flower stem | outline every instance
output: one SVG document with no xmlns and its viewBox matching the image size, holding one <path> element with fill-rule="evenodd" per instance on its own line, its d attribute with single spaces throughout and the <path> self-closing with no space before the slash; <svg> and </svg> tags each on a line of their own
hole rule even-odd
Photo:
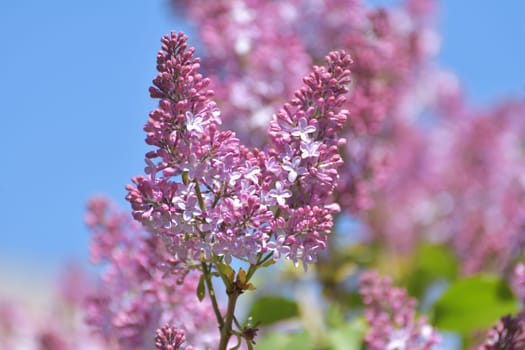
<svg viewBox="0 0 525 350">
<path fill-rule="evenodd" d="M 234 314 L 237 300 L 241 292 L 235 287 L 228 291 L 228 302 L 227 311 L 225 317 L 224 322 L 221 328 L 221 335 L 220 342 L 218 350 L 226 350 L 229 340 L 232 334 L 232 325 L 234 318 Z"/>
<path fill-rule="evenodd" d="M 217 320 L 219 324 L 219 328 L 222 329 L 224 323 L 217 301 L 216 296 L 211 278 L 210 270 L 212 270 L 207 267 L 206 263 L 202 262 L 202 268 L 204 276 L 205 281 L 212 304 Z"/>
</svg>

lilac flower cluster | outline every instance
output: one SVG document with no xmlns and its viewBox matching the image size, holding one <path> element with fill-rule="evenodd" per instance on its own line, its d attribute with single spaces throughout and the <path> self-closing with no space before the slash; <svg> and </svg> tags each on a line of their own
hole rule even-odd
<svg viewBox="0 0 525 350">
<path fill-rule="evenodd" d="M 415 313 L 416 300 L 408 296 L 405 290 L 392 286 L 391 278 L 381 277 L 374 271 L 362 273 L 360 284 L 360 291 L 365 307 L 365 317 L 371 328 L 365 338 L 370 350 L 435 350 L 440 338 L 436 331 L 423 318 L 415 319 Z"/>
<path fill-rule="evenodd" d="M 343 52 L 333 52 L 326 58 L 328 67 L 314 67 L 314 71 L 304 80 L 305 86 L 296 93 L 296 97 L 277 114 L 269 129 L 271 146 L 265 151 L 243 147 L 231 131 L 219 131 L 218 126 L 221 122 L 219 110 L 210 98 L 213 92 L 207 88 L 210 81 L 198 73 L 199 60 L 193 57 L 193 48 L 187 49 L 186 35 L 172 33 L 162 39 L 162 48 L 157 57 L 158 74 L 150 91 L 152 97 L 160 99 L 159 108 L 150 113 L 150 118 L 145 128 L 147 135 L 146 143 L 157 147 L 146 155 L 146 177 L 140 176 L 133 179 L 134 186 L 129 185 L 127 198 L 132 204 L 134 218 L 142 222 L 149 231 L 161 237 L 173 255 L 184 262 L 212 261 L 213 256 L 223 257 L 226 263 L 230 263 L 232 257 L 246 259 L 254 265 L 261 255 L 274 253 L 274 260 L 283 256 L 297 264 L 302 261 L 305 267 L 315 261 L 317 252 L 325 247 L 327 236 L 332 226 L 332 214 L 339 209 L 330 200 L 339 176 L 336 169 L 343 163 L 337 149 L 345 142 L 337 136 L 347 116 L 347 111 L 342 108 L 348 90 L 350 57 Z"/>
<path fill-rule="evenodd" d="M 200 275 L 188 271 L 187 267 L 173 259 L 159 239 L 141 230 L 140 224 L 134 221 L 128 214 L 120 213 L 104 198 L 94 198 L 89 203 L 86 221 L 93 234 L 91 246 L 92 260 L 100 263 L 105 261 L 105 268 L 96 292 L 88 297 L 86 308 L 86 321 L 97 333 L 101 334 L 108 344 L 114 344 L 127 349 L 137 349 L 154 344 L 153 335 L 156 328 L 166 323 L 176 325 L 185 331 L 186 337 L 198 348 L 216 347 L 219 337 L 215 317 L 209 300 L 199 301 L 195 293 Z"/>
<path fill-rule="evenodd" d="M 352 61 L 344 52 L 333 52 L 327 58 L 328 68 L 316 67 L 311 75 L 304 79 L 305 86 L 297 92 L 294 99 L 276 114 L 270 125 L 269 136 L 273 146 L 268 162 L 275 169 L 270 171 L 270 177 L 275 186 L 269 193 L 276 201 L 285 214 L 276 220 L 273 232 L 277 232 L 277 243 L 289 247 L 289 253 L 293 261 L 300 259 L 309 263 L 314 262 L 318 251 L 325 248 L 327 235 L 332 227 L 332 214 L 341 210 L 331 197 L 339 178 L 338 169 L 343 162 L 338 149 L 347 142 L 338 136 L 348 115 L 348 111 L 342 108 L 345 101 L 346 86 L 349 82 L 349 72 L 348 68 Z"/>
</svg>

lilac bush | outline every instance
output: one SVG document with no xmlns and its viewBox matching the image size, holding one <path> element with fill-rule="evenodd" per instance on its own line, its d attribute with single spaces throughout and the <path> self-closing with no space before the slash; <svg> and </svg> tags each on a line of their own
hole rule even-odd
<svg viewBox="0 0 525 350">
<path fill-rule="evenodd" d="M 198 25 L 196 34 L 203 45 L 203 59 L 197 58 L 186 34 L 173 32 L 162 38 L 150 97 L 159 101 L 144 127 L 150 151 L 146 153 L 144 174 L 134 177 L 126 189 L 131 215 L 100 196 L 88 202 L 86 224 L 91 232 L 90 261 L 99 267 L 99 279 L 84 289 L 78 272 L 70 273 L 59 298 L 68 311 L 51 323 L 38 324 L 10 305 L 0 307 L 0 342 L 11 349 L 25 342 L 38 349 L 251 349 L 255 348 L 320 349 L 427 350 L 448 349 L 447 337 L 461 338 L 463 349 L 523 349 L 524 304 L 525 152 L 525 103 L 509 100 L 481 110 L 468 105 L 457 77 L 433 62 L 440 42 L 432 20 L 438 4 L 431 0 L 408 0 L 392 8 L 370 8 L 355 0 L 216 0 L 172 0 L 174 7 Z"/>
</svg>

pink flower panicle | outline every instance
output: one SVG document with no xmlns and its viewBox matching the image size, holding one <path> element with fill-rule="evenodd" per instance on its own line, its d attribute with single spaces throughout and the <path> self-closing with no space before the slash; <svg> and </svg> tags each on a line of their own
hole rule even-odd
<svg viewBox="0 0 525 350">
<path fill-rule="evenodd" d="M 366 336 L 365 341 L 371 350 L 383 350 L 388 349 L 395 350 L 425 350 L 436 349 L 435 345 L 439 342 L 439 334 L 428 324 L 424 318 L 415 319 L 415 311 L 416 301 L 408 296 L 405 290 L 393 286 L 389 277 L 381 277 L 374 271 L 363 273 L 360 282 L 360 291 L 365 307 L 365 317 L 371 328 Z"/>
<path fill-rule="evenodd" d="M 145 225 L 152 233 L 161 235 L 171 251 L 178 259 L 186 261 L 209 259 L 213 253 L 222 256 L 229 262 L 232 256 L 245 257 L 254 262 L 263 244 L 268 238 L 269 225 L 263 224 L 272 219 L 272 212 L 260 203 L 259 169 L 256 160 L 249 151 L 242 152 L 238 141 L 230 131 L 220 132 L 216 128 L 220 121 L 220 112 L 210 98 L 214 92 L 205 89 L 209 81 L 197 73 L 199 66 L 198 59 L 193 57 L 194 48 L 186 49 L 186 35 L 173 33 L 162 39 L 163 47 L 157 58 L 159 73 L 154 81 L 155 86 L 150 89 L 152 97 L 160 99 L 159 108 L 153 111 L 146 126 L 147 142 L 158 147 L 146 155 L 148 177 L 140 176 L 132 179 L 136 186 L 128 186 L 128 199 L 132 205 L 134 217 Z"/>
<path fill-rule="evenodd" d="M 159 72 L 150 91 L 153 98 L 160 98 L 159 108 L 150 113 L 150 119 L 145 127 L 147 134 L 147 143 L 158 147 L 146 155 L 148 177 L 138 177 L 133 179 L 136 187 L 128 186 L 129 193 L 127 199 L 132 203 L 133 215 L 154 233 L 162 235 L 169 243 L 169 247 L 178 258 L 199 260 L 202 253 L 208 256 L 212 252 L 222 250 L 224 243 L 222 237 L 217 237 L 214 228 L 221 224 L 221 211 L 226 211 L 227 202 L 221 198 L 234 192 L 231 186 L 241 175 L 237 170 L 240 162 L 239 143 L 231 132 L 219 132 L 216 125 L 220 123 L 220 113 L 210 98 L 214 92 L 205 89 L 210 81 L 197 72 L 199 68 L 199 60 L 193 57 L 194 48 L 187 49 L 186 35 L 173 33 L 162 39 L 163 46 L 157 57 L 157 68 Z M 153 159 L 160 159 L 157 163 L 153 163 Z"/>
<path fill-rule="evenodd" d="M 153 98 L 160 98 L 159 108 L 153 111 L 146 126 L 147 142 L 157 148 L 146 154 L 146 175 L 133 178 L 134 186 L 129 185 L 127 198 L 132 204 L 133 216 L 155 235 L 160 235 L 173 255 L 179 260 L 186 262 L 208 260 L 214 255 L 222 256 L 227 264 L 234 256 L 256 264 L 259 254 L 275 252 L 274 259 L 282 255 L 298 264 L 301 260 L 305 265 L 314 261 L 318 250 L 326 247 L 326 236 L 332 226 L 332 215 L 338 208 L 330 198 L 339 177 L 337 169 L 342 163 L 337 147 L 345 143 L 337 135 L 347 117 L 347 111 L 342 108 L 348 90 L 350 57 L 343 52 L 333 52 L 327 58 L 328 68 L 314 66 L 314 72 L 304 79 L 305 86 L 296 93 L 296 97 L 279 112 L 269 131 L 273 147 L 266 152 L 241 146 L 231 131 L 219 132 L 220 113 L 210 97 L 213 93 L 205 88 L 209 82 L 197 72 L 199 66 L 198 59 L 193 58 L 193 49 L 186 49 L 186 35 L 173 33 L 162 39 L 163 47 L 157 58 L 159 72 L 150 91 Z M 295 230 L 296 223 L 302 226 L 300 230 Z"/>
<path fill-rule="evenodd" d="M 277 252 L 275 257 L 284 252 L 297 264 L 300 259 L 305 264 L 315 262 L 318 250 L 325 249 L 327 236 L 333 225 L 331 215 L 339 211 L 338 205 L 333 202 L 332 195 L 339 178 L 338 168 L 343 164 L 338 148 L 346 142 L 338 136 L 349 113 L 342 107 L 346 100 L 345 95 L 348 91 L 351 59 L 344 51 L 330 53 L 326 58 L 328 68 L 316 66 L 311 74 L 304 79 L 305 86 L 295 93 L 295 98 L 278 112 L 271 121 L 268 133 L 273 147 L 270 151 L 265 173 L 267 179 L 271 179 L 269 195 L 275 199 L 283 216 L 274 222 L 273 231 L 277 233 L 277 241 L 268 245 Z"/>
<path fill-rule="evenodd" d="M 305 86 L 295 93 L 295 98 L 276 114 L 270 125 L 268 133 L 276 154 L 272 156 L 279 161 L 284 171 L 278 172 L 281 176 L 277 179 L 288 187 L 293 184 L 299 185 L 302 190 L 303 198 L 294 198 L 296 208 L 307 203 L 312 203 L 311 198 L 315 198 L 314 202 L 325 202 L 326 198 L 330 198 L 339 177 L 336 169 L 342 165 L 338 147 L 345 144 L 346 140 L 337 136 L 348 116 L 348 111 L 342 107 L 346 100 L 347 86 L 350 81 L 350 72 L 349 68 L 352 62 L 349 55 L 342 51 L 332 53 L 326 57 L 328 68 L 316 66 L 311 74 L 304 79 Z M 295 171 L 296 176 L 290 177 L 291 171 Z"/>
<path fill-rule="evenodd" d="M 166 325 L 161 328 L 157 329 L 156 334 L 155 341 L 155 345 L 157 349 L 162 350 L 193 350 L 192 346 L 187 346 L 183 347 L 186 340 L 185 333 L 183 330 L 180 330 L 173 326 Z"/>
</svg>

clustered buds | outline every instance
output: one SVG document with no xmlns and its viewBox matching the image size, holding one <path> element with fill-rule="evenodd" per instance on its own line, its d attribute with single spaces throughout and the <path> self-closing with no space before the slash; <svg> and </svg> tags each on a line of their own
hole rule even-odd
<svg viewBox="0 0 525 350">
<path fill-rule="evenodd" d="M 155 345 L 157 349 L 162 350 L 193 350 L 192 346 L 183 347 L 183 345 L 186 340 L 184 331 L 180 330 L 173 326 L 166 325 L 161 328 L 157 329 L 156 334 L 155 341 Z"/>
</svg>

